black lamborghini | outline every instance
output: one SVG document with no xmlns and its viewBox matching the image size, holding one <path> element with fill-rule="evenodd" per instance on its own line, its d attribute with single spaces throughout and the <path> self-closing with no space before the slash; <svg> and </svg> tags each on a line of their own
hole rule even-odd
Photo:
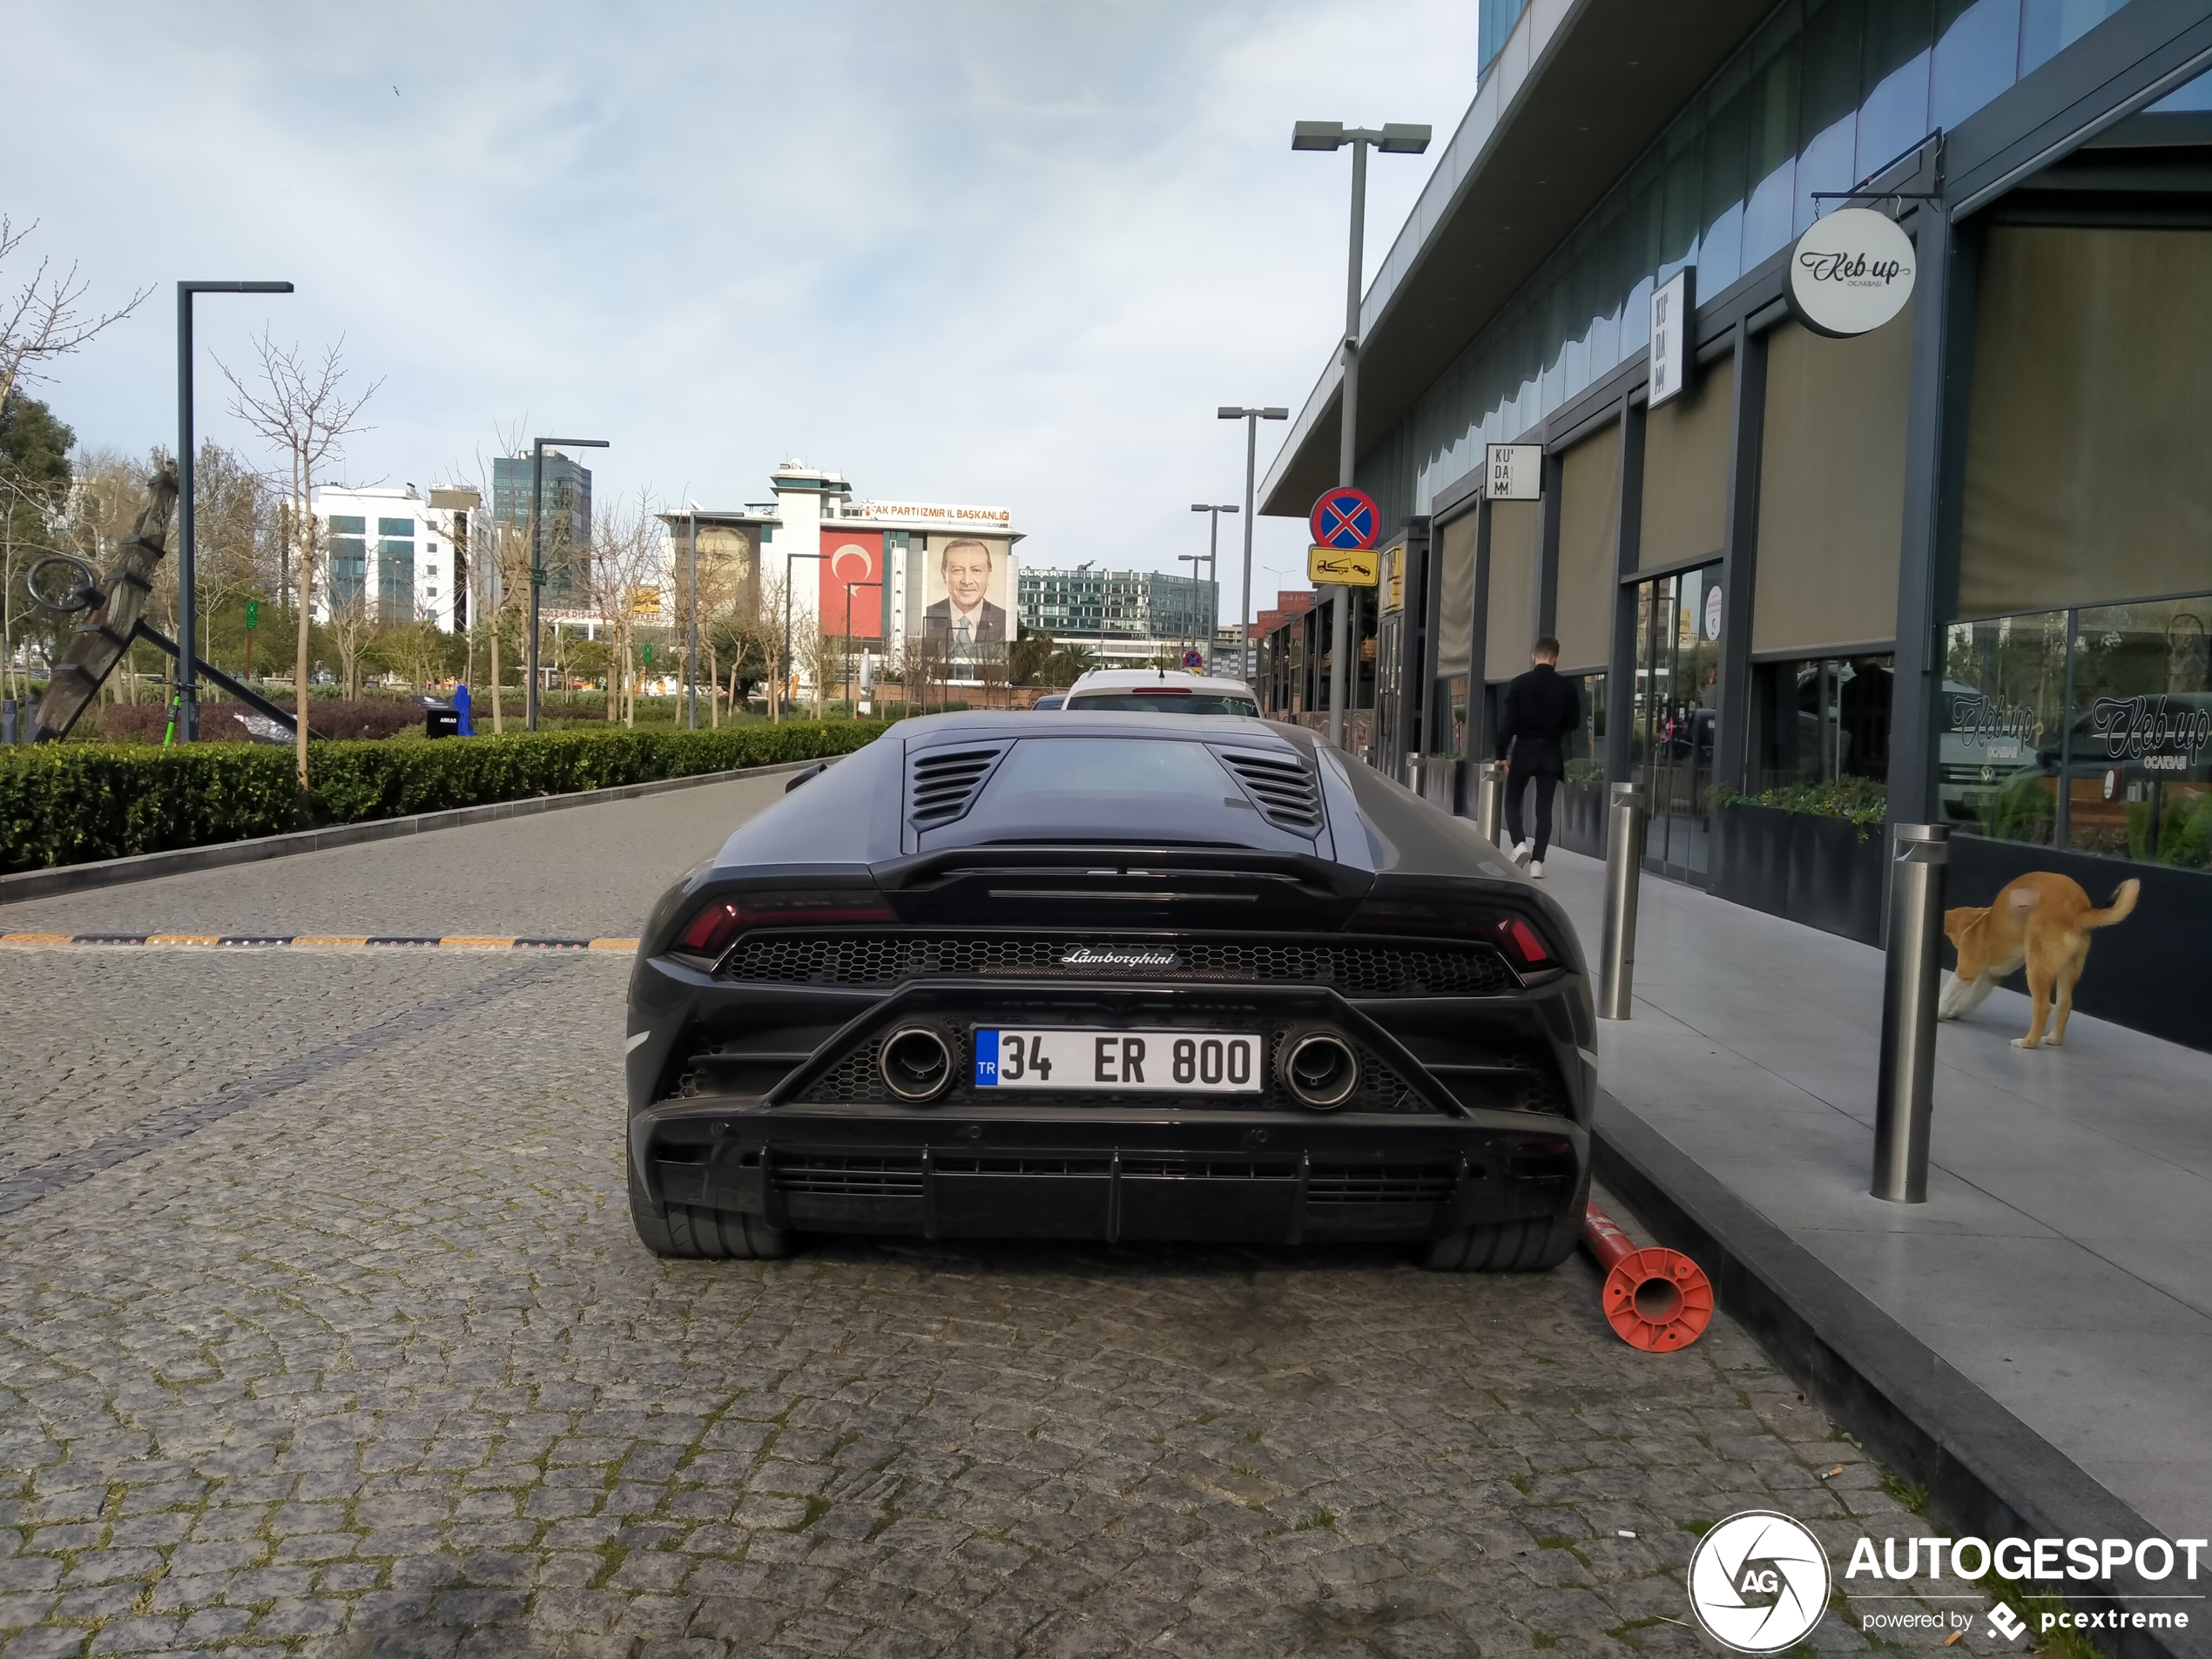
<svg viewBox="0 0 2212 1659">
<path fill-rule="evenodd" d="M 1544 1269 L 1561 1261 L 1578 1237 L 1589 1177 L 1594 1013 L 1576 940 L 1564 914 L 1464 822 L 1294 729 L 1255 719 L 1102 713 L 1042 730 L 1028 713 L 918 718 L 795 786 L 661 899 L 643 936 L 628 998 L 629 1188 L 637 1232 L 651 1251 L 670 1257 L 776 1257 L 806 1232 L 1253 1242 L 1420 1240 L 1440 1269 Z"/>
</svg>

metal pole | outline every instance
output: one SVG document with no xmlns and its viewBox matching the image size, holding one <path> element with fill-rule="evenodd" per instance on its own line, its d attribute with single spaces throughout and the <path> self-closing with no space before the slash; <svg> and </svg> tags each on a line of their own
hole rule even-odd
<svg viewBox="0 0 2212 1659">
<path fill-rule="evenodd" d="M 1254 671 L 1251 632 L 1251 587 L 1255 504 L 1257 427 L 1260 411 L 1252 410 L 1246 412 L 1247 440 L 1246 485 L 1244 503 L 1242 579 L 1240 588 L 1238 676 L 1249 681 Z"/>
<path fill-rule="evenodd" d="M 1893 826 L 1896 848 L 1891 868 L 1891 900 L 1878 1085 L 1876 1137 L 1871 1193 L 1887 1202 L 1912 1204 L 1925 1203 L 1932 1113 L 1932 1086 L 1940 974 L 1939 955 L 1948 859 L 1948 826 L 1898 823 Z"/>
<path fill-rule="evenodd" d="M 193 444 L 193 286 L 181 281 L 178 286 L 178 386 L 179 414 L 178 655 L 174 681 L 177 737 L 184 744 L 198 738 L 196 656 L 197 645 Z M 306 709 L 303 687 L 299 708 Z"/>
<path fill-rule="evenodd" d="M 1632 785 L 1618 783 L 1610 786 L 1605 900 L 1597 1015 L 1605 1019 L 1625 1020 L 1631 1018 L 1635 954 L 1646 799 L 1642 791 Z"/>
<path fill-rule="evenodd" d="M 1339 485 L 1355 485 L 1360 283 L 1363 260 L 1364 216 L 1367 145 L 1364 139 L 1352 138 L 1352 179 L 1345 320 L 1340 401 Z M 1332 747 L 1343 748 L 1349 644 L 1349 616 L 1352 589 L 1337 586 L 1332 603 L 1328 740 Z"/>
<path fill-rule="evenodd" d="M 1210 543 L 1208 559 L 1209 582 L 1217 586 L 1217 633 L 1218 621 L 1217 539 L 1219 509 L 1216 508 L 1210 511 Z M 1211 674 L 1214 665 L 1214 638 L 1211 633 L 1204 642 L 1203 651 L 1207 673 Z M 1200 597 L 1194 595 L 1194 610 L 1196 600 Z"/>
<path fill-rule="evenodd" d="M 1504 797 L 1504 770 L 1496 762 L 1477 761 L 1475 817 L 1479 833 L 1494 846 L 1502 846 L 1502 810 Z"/>
<path fill-rule="evenodd" d="M 537 731 L 539 702 L 538 679 L 539 662 L 540 593 L 543 577 L 542 556 L 542 502 L 544 441 L 541 439 L 533 442 L 533 485 L 530 524 L 529 621 L 527 647 L 526 731 Z"/>
<path fill-rule="evenodd" d="M 689 637 L 687 651 L 687 694 L 689 730 L 697 731 L 696 664 L 698 644 L 697 606 L 696 512 L 688 516 L 688 549 L 690 593 L 689 611 Z"/>
<path fill-rule="evenodd" d="M 779 676 L 774 690 L 774 723 L 779 723 L 785 685 L 789 677 L 791 659 L 792 612 L 792 566 L 797 554 L 786 553 L 786 613 Z"/>
</svg>

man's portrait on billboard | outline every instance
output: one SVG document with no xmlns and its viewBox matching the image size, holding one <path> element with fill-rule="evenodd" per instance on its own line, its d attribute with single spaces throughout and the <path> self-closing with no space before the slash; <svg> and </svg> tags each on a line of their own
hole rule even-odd
<svg viewBox="0 0 2212 1659">
<path fill-rule="evenodd" d="M 978 644 L 1003 644 L 1008 637 L 1006 607 L 988 597 L 995 586 L 1001 590 L 1000 599 L 1004 600 L 1002 572 L 988 543 L 970 536 L 949 539 L 941 551 L 938 572 L 945 595 L 927 606 L 923 613 L 924 631 L 929 638 L 948 641 L 955 661 L 964 659 L 969 648 Z"/>
</svg>

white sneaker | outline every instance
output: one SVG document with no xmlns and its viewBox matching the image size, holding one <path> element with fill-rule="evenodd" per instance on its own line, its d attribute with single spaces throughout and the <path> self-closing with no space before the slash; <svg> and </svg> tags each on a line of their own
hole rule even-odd
<svg viewBox="0 0 2212 1659">
<path fill-rule="evenodd" d="M 1527 873 L 1533 879 L 1543 879 L 1543 867 L 1541 860 L 1533 860 L 1527 864 Z"/>
<path fill-rule="evenodd" d="M 1533 843 L 1527 841 L 1521 841 L 1515 844 L 1510 855 L 1513 862 L 1519 866 L 1526 866 L 1529 861 L 1533 850 Z"/>
</svg>

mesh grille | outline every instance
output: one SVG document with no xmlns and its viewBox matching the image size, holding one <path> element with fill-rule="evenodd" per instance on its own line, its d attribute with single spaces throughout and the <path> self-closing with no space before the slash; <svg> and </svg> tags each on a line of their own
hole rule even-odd
<svg viewBox="0 0 2212 1659">
<path fill-rule="evenodd" d="M 1263 813 L 1276 826 L 1308 837 L 1318 831 L 1323 820 L 1318 778 L 1301 761 L 1290 756 L 1224 750 L 1216 752 L 1259 801 Z"/>
<path fill-rule="evenodd" d="M 1446 1163 L 1419 1165 L 1385 1165 L 1312 1166 L 1308 1177 L 1307 1200 L 1312 1204 L 1351 1204 L 1436 1203 L 1450 1198 L 1456 1184 L 1458 1166 Z"/>
<path fill-rule="evenodd" d="M 782 1193 L 837 1197 L 891 1198 L 923 1197 L 923 1182 L 919 1158 L 837 1155 L 779 1155 L 772 1161 L 772 1176 L 776 1189 Z"/>
<path fill-rule="evenodd" d="M 967 749 L 931 751 L 916 757 L 912 762 L 909 783 L 910 821 L 917 830 L 936 827 L 960 819 L 968 811 L 995 763 L 1004 752 L 1003 745 Z"/>
<path fill-rule="evenodd" d="M 773 1184 L 784 1194 L 841 1197 L 919 1199 L 925 1195 L 922 1161 L 919 1155 L 782 1154 L 772 1160 Z M 1309 1205 L 1352 1206 L 1442 1203 L 1451 1198 L 1458 1176 L 1455 1163 L 1311 1165 L 1305 1196 Z M 1049 1154 L 964 1154 L 933 1148 L 933 1165 L 940 1174 L 1106 1177 L 1113 1163 L 1108 1157 Z M 1296 1164 L 1172 1156 L 1123 1156 L 1119 1163 L 1123 1179 L 1263 1180 L 1285 1182 L 1296 1179 Z"/>
<path fill-rule="evenodd" d="M 725 979 L 755 983 L 888 986 L 918 977 L 1137 978 L 1330 985 L 1352 996 L 1481 995 L 1511 992 L 1518 983 L 1499 954 L 1487 946 L 1387 945 L 1238 940 L 1177 940 L 1170 943 L 1181 962 L 1176 968 L 1062 966 L 1060 958 L 1079 946 L 1101 947 L 1110 940 L 1047 936 L 850 933 L 835 934 L 753 934 L 740 941 L 718 972 Z"/>
</svg>

